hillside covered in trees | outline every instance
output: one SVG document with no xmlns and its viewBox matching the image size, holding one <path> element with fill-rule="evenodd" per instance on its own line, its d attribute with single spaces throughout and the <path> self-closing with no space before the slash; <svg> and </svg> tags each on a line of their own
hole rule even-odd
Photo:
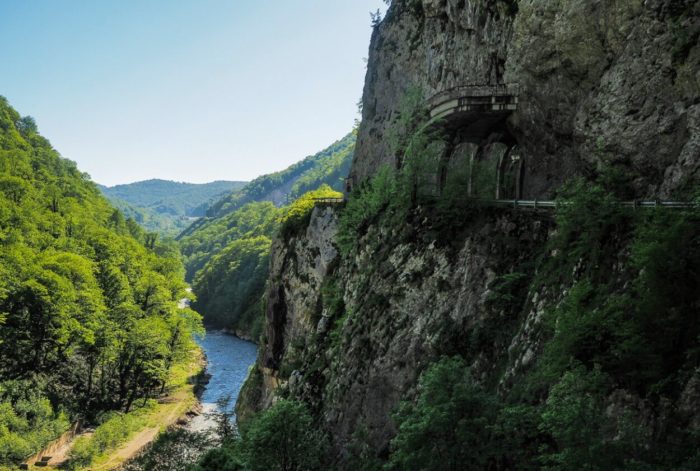
<svg viewBox="0 0 700 471">
<path fill-rule="evenodd" d="M 356 140 L 354 133 L 350 133 L 325 149 L 300 161 L 281 171 L 259 177 L 250 182 L 239 192 L 234 192 L 213 204 L 207 212 L 207 216 L 211 218 L 219 218 L 239 208 L 246 203 L 254 201 L 269 201 L 278 206 L 291 202 L 306 192 L 317 188 L 324 183 L 338 190 L 342 190 L 351 164 Z M 197 229 L 198 225 L 194 226 L 182 234 L 184 236 Z"/>
<path fill-rule="evenodd" d="M 99 185 L 104 195 L 129 218 L 133 219 L 148 231 L 153 231 L 168 236 L 175 236 L 191 224 L 194 219 L 204 216 L 210 205 L 229 193 L 243 188 L 246 183 L 235 181 L 217 181 L 201 184 L 197 184 L 156 179 L 108 187 Z"/>
<path fill-rule="evenodd" d="M 92 426 L 109 419 L 110 413 L 131 411 L 167 390 L 170 370 L 179 363 L 190 360 L 193 350 L 192 333 L 200 330 L 200 317 L 193 310 L 178 308 L 178 300 L 186 295 L 184 272 L 176 245 L 159 243 L 156 236 L 141 229 L 135 221 L 126 218 L 103 197 L 95 184 L 70 161 L 62 158 L 38 132 L 33 118 L 22 117 L 0 96 L 0 467 L 16 464 L 65 431 L 75 420 Z"/>
<path fill-rule="evenodd" d="M 180 249 L 185 258 L 186 278 L 191 281 L 197 298 L 195 307 L 204 317 L 208 325 L 231 328 L 246 336 L 257 338 L 261 328 L 261 300 L 268 273 L 270 242 L 293 207 L 309 203 L 313 197 L 340 196 L 337 192 L 343 189 L 345 178 L 353 155 L 355 136 L 351 133 L 322 151 L 301 161 L 282 171 L 255 179 L 241 190 L 232 193 L 213 205 L 209 211 L 209 217 L 203 218 L 184 231 L 179 238 Z"/>
</svg>

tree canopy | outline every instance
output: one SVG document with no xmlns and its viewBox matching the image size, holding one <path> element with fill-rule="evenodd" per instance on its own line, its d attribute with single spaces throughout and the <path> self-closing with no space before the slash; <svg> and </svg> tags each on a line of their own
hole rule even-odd
<svg viewBox="0 0 700 471">
<path fill-rule="evenodd" d="M 132 220 L 127 219 L 103 197 L 95 184 L 70 161 L 62 158 L 46 139 L 38 134 L 35 120 L 22 117 L 0 96 L 0 465 L 19 461 L 65 430 L 73 419 L 95 420 L 103 411 L 132 409 L 137 400 L 155 395 L 165 387 L 169 367 L 192 351 L 192 333 L 200 329 L 200 318 L 192 309 L 178 309 L 178 300 L 187 295 L 178 248 L 144 231 Z"/>
</svg>

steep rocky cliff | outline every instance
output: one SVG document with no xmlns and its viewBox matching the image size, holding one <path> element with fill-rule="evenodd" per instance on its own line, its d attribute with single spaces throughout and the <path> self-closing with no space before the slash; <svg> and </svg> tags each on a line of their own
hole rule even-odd
<svg viewBox="0 0 700 471">
<path fill-rule="evenodd" d="M 560 373 L 551 363 L 567 362 L 567 351 L 586 362 L 592 347 L 598 358 L 611 354 L 604 338 L 610 335 L 624 336 L 625 324 L 617 325 L 614 317 L 605 325 L 590 324 L 582 312 L 570 315 L 593 334 L 565 331 L 562 335 L 581 336 L 582 349 L 564 347 L 570 340 L 552 340 L 552 316 L 566 318 L 569 314 L 559 306 L 580 302 L 577 293 L 582 285 L 597 283 L 598 296 L 614 299 L 633 292 L 638 281 L 630 252 L 639 241 L 633 242 L 624 211 L 610 221 L 605 211 L 592 215 L 592 225 L 603 225 L 604 242 L 587 242 L 585 252 L 599 252 L 593 257 L 581 252 L 577 245 L 591 235 L 582 224 L 580 240 L 562 252 L 561 234 L 572 229 L 557 226 L 551 213 L 476 207 L 463 212 L 459 220 L 435 214 L 435 208 L 416 207 L 399 223 L 384 216 L 358 235 L 355 251 L 343 255 L 334 246 L 341 207 L 317 207 L 307 229 L 274 244 L 267 298 L 266 333 L 257 365 L 238 405 L 243 420 L 253 411 L 267 408 L 279 397 L 292 397 L 306 402 L 334 442 L 334 459 L 344 463 L 362 433 L 362 442 L 378 457 L 386 458 L 397 426 L 391 416 L 401 401 L 415 397 L 419 375 L 440 356 L 465 356 L 477 381 L 498 397 L 521 397 L 527 389 L 535 390 L 532 400 L 543 400 L 542 383 L 558 378 L 541 379 L 544 370 Z M 659 396 L 648 392 L 650 380 L 640 386 L 620 376 L 605 396 L 606 407 L 617 417 L 633 414 L 649 434 L 663 434 L 668 427 L 683 427 L 700 420 L 697 412 L 699 371 L 696 360 L 673 359 L 688 344 L 697 345 L 697 338 L 671 340 L 671 346 L 655 343 L 664 335 L 658 329 L 676 329 L 674 300 L 664 299 L 670 314 L 653 313 L 660 321 L 643 340 L 639 352 L 621 353 L 613 348 L 613 357 L 621 355 L 631 362 L 650 362 L 628 375 L 642 374 L 643 368 L 654 368 L 653 352 L 673 352 L 663 370 L 672 373 L 675 386 Z M 697 253 L 692 249 L 688 258 L 669 259 L 669 265 L 697 264 Z M 599 299 L 584 306 L 594 312 L 610 308 Z M 681 281 L 692 291 L 698 280 Z M 689 229 L 697 241 L 696 218 Z M 681 327 L 697 333 L 697 323 Z M 697 295 L 691 295 L 690 306 L 698 302 Z M 627 309 L 635 310 L 632 298 Z M 641 304 L 650 303 L 642 294 Z"/>
<path fill-rule="evenodd" d="M 523 277 L 532 277 L 531 253 L 540 251 L 546 241 L 550 222 L 545 218 L 507 211 L 467 223 L 449 240 L 434 240 L 435 227 L 421 211 L 415 214 L 415 227 L 372 227 L 361 239 L 358 254 L 342 264 L 332 241 L 337 229 L 337 215 L 333 208 L 315 209 L 308 231 L 291 241 L 274 243 L 268 296 L 266 342 L 262 347 L 259 365 L 264 373 L 265 383 L 260 406 L 269 406 L 277 387 L 309 400 L 323 416 L 340 444 L 347 441 L 358 426 L 367 427 L 373 445 L 384 448 L 395 431 L 389 417 L 399 400 L 415 389 L 418 374 L 437 356 L 455 354 L 467 348 L 480 349 L 476 364 L 482 378 L 500 382 L 501 368 L 512 369 L 533 359 L 526 340 L 510 347 L 512 359 L 506 362 L 510 340 L 522 319 L 509 318 L 490 302 L 490 291 L 499 275 L 523 271 Z M 504 330 L 495 344 L 477 345 L 478 330 L 495 328 Z M 337 291 L 333 293 L 323 292 L 324 282 Z M 530 317 L 539 315 L 534 307 Z"/>
<path fill-rule="evenodd" d="M 455 86 L 507 83 L 519 85 L 519 108 L 506 121 L 480 137 L 481 145 L 506 138 L 517 141 L 524 161 L 523 197 L 546 197 L 571 174 L 594 171 L 602 162 L 620 164 L 634 179 L 638 197 L 668 197 L 698 177 L 700 142 L 700 49 L 698 43 L 700 4 L 691 0 L 619 0 L 613 1 L 527 0 L 394 0 L 384 21 L 374 31 L 363 98 L 363 120 L 351 175 L 359 182 L 373 174 L 381 164 L 395 165 L 387 134 L 397 116 L 401 98 L 411 87 L 418 87 L 426 98 Z"/>
<path fill-rule="evenodd" d="M 679 281 L 670 266 L 698 267 L 698 216 L 685 226 L 694 243 L 689 256 L 671 257 L 665 267 L 648 267 L 662 271 L 694 295 L 678 294 L 680 304 L 669 298 L 667 287 L 657 286 L 663 307 L 652 312 L 653 324 L 630 324 L 608 312 L 622 301 L 629 312 L 637 312 L 635 304 L 652 304 L 646 295 L 634 301 L 640 275 L 631 260 L 636 244 L 626 222 L 606 220 L 605 210 L 592 216 L 593 226 L 603 225 L 603 242 L 586 242 L 585 252 L 598 252 L 590 258 L 575 246 L 592 234 L 582 227 L 583 237 L 571 246 L 572 255 L 561 250 L 561 232 L 572 228 L 558 227 L 550 212 L 536 213 L 511 209 L 477 208 L 465 211 L 460 221 L 435 215 L 435 208 L 418 207 L 411 210 L 400 224 L 383 217 L 359 235 L 354 252 L 342 255 L 334 244 L 343 208 L 319 207 L 314 210 L 309 227 L 289 239 L 274 242 L 267 298 L 266 329 L 258 361 L 237 405 L 240 419 L 245 420 L 254 412 L 270 407 L 280 397 L 292 398 L 304 401 L 332 441 L 331 461 L 343 469 L 355 469 L 358 447 L 383 461 L 391 455 L 390 442 L 398 431 L 394 415 L 400 403 L 417 397 L 419 376 L 439 358 L 456 355 L 465 358 L 475 379 L 495 397 L 518 404 L 544 404 L 548 388 L 556 385 L 570 361 L 593 365 L 602 362 L 610 373 L 610 385 L 600 391 L 601 415 L 619 423 L 630 416 L 643 439 L 638 445 L 654 456 L 678 432 L 699 428 L 700 368 L 696 351 L 698 328 L 693 309 L 698 303 L 696 278 Z M 627 336 L 629 328 L 649 330 L 646 334 Z M 597 282 L 585 295 L 593 299 L 581 302 L 581 293 Z M 554 319 L 565 327 L 553 331 Z"/>
<path fill-rule="evenodd" d="M 241 420 L 286 396 L 304 401 L 333 442 L 331 460 L 342 468 L 360 455 L 388 459 L 397 427 L 394 414 L 401 401 L 413 401 L 420 393 L 419 378 L 439 357 L 464 357 L 478 385 L 502 403 L 531 408 L 543 418 L 572 378 L 605 376 L 604 384 L 584 398 L 599 397 L 600 420 L 615 423 L 600 433 L 600 443 L 621 442 L 631 428 L 641 449 L 615 455 L 619 462 L 680 463 L 685 457 L 679 450 L 671 459 L 660 454 L 696 432 L 677 437 L 676 431 L 697 430 L 700 375 L 697 310 L 699 248 L 698 215 L 691 212 L 673 215 L 632 213 L 621 208 L 617 201 L 631 197 L 689 197 L 697 190 L 700 144 L 698 4 L 680 1 L 512 1 L 394 0 L 384 21 L 374 31 L 363 101 L 363 119 L 351 175 L 356 186 L 347 205 L 316 206 L 306 229 L 274 242 L 267 296 L 266 329 L 259 359 L 237 405 Z M 555 212 L 477 206 L 452 193 L 450 202 L 402 196 L 400 183 L 348 233 L 348 216 L 360 206 L 373 206 L 377 183 L 362 186 L 386 164 L 393 169 L 402 165 L 392 134 L 405 122 L 399 115 L 403 97 L 417 86 L 426 97 L 456 85 L 519 84 L 519 108 L 476 136 L 451 127 L 448 161 L 470 152 L 470 162 L 516 145 L 523 160 L 522 197 L 549 197 L 566 181 L 579 174 L 590 180 L 567 190 L 572 202 Z M 568 445 L 544 420 L 522 448 L 565 450 Z M 509 453 L 491 469 L 513 469 L 521 464 Z M 544 461 L 528 456 L 531 466 Z M 681 243 L 688 252 L 673 250 Z"/>
</svg>

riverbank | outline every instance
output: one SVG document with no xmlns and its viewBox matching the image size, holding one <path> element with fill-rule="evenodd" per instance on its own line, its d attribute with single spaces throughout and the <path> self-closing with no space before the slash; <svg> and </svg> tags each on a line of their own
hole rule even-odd
<svg viewBox="0 0 700 471">
<path fill-rule="evenodd" d="M 119 431 L 124 435 L 94 456 L 85 456 L 77 470 L 106 471 L 116 469 L 139 454 L 163 432 L 179 423 L 187 420 L 200 407 L 197 397 L 198 381 L 204 368 L 204 358 L 201 348 L 193 349 L 189 360 L 173 366 L 168 386 L 168 394 L 144 407 L 119 417 L 120 425 L 128 429 Z M 100 431 L 99 427 L 93 434 L 78 436 L 73 445 L 74 451 L 90 448 L 90 443 Z"/>
<path fill-rule="evenodd" d="M 233 336 L 241 340 L 253 343 L 257 346 L 257 341 L 250 335 L 248 333 L 241 330 L 230 329 L 228 328 L 224 328 L 219 330 L 225 334 Z"/>
<path fill-rule="evenodd" d="M 207 336 L 197 341 L 207 359 L 206 375 L 208 382 L 201 392 L 200 401 L 201 413 L 185 424 L 180 424 L 159 438 L 134 460 L 129 462 L 125 469 L 132 471 L 180 471 L 186 469 L 187 465 L 195 462 L 197 458 L 218 443 L 215 415 L 221 412 L 221 406 L 231 413 L 250 367 L 256 360 L 257 349 L 255 345 L 221 330 L 207 332 Z M 219 400 L 229 398 L 227 407 Z"/>
</svg>

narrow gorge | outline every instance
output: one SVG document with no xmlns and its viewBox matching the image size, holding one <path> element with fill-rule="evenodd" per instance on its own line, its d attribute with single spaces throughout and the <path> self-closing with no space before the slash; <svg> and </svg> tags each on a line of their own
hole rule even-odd
<svg viewBox="0 0 700 471">
<path fill-rule="evenodd" d="M 40 132 L 34 117 L 21 115 L 0 95 L 0 471 L 37 468 L 138 471 L 621 470 L 700 470 L 700 0 L 367 0 L 347 2 L 233 2 L 95 2 L 81 7 L 10 1 L 0 3 L 6 59 L 18 67 L 1 76 L 0 91 L 47 123 L 45 131 L 80 163 L 65 159 Z"/>
</svg>

